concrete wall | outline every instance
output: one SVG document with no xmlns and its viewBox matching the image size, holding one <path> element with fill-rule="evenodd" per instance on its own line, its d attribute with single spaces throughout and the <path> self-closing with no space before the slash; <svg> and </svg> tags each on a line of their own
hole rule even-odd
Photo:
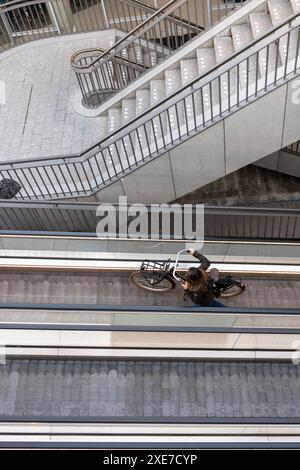
<svg viewBox="0 0 300 470">
<path fill-rule="evenodd" d="M 127 195 L 129 202 L 142 202 L 146 203 L 169 202 L 249 164 L 257 161 L 300 139 L 300 79 L 296 78 L 256 100 L 179 145 L 162 156 L 144 165 L 96 195 L 97 199 L 101 201 L 117 202 L 119 195 Z M 294 161 L 288 164 L 294 167 Z M 288 165 L 286 159 L 284 165 Z"/>
<path fill-rule="evenodd" d="M 298 156 L 283 150 L 280 150 L 268 156 L 257 162 L 256 161 L 256 165 L 263 168 L 269 169 L 283 173 L 291 176 L 300 177 L 300 156 Z"/>
</svg>

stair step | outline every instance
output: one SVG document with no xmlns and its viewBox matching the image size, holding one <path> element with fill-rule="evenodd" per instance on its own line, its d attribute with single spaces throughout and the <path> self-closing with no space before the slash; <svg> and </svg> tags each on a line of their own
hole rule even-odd
<svg viewBox="0 0 300 470">
<path fill-rule="evenodd" d="M 182 86 L 190 82 L 194 79 L 199 75 L 198 68 L 198 63 L 197 59 L 185 59 L 180 61 L 181 78 Z M 195 117 L 194 114 L 199 115 L 201 110 L 201 99 L 199 93 L 194 93 L 194 101 L 190 96 L 185 100 L 186 108 L 186 113 L 188 121 L 192 120 Z"/>
<path fill-rule="evenodd" d="M 167 96 L 173 93 L 181 87 L 181 73 L 180 69 L 169 69 L 171 70 L 166 70 L 165 75 L 165 86 L 166 96 Z"/>
<path fill-rule="evenodd" d="M 138 115 L 150 108 L 150 90 L 148 89 L 141 89 L 136 91 L 136 115 Z"/>
<path fill-rule="evenodd" d="M 136 104 L 135 99 L 122 99 L 122 125 L 124 125 L 135 117 Z M 129 158 L 133 155 L 133 151 L 130 138 L 125 136 L 120 147 L 120 157 L 122 161 L 123 169 L 128 167 L 127 157 Z"/>
<path fill-rule="evenodd" d="M 216 58 L 217 63 L 221 62 L 231 56 L 234 52 L 233 40 L 232 37 L 219 37 L 214 39 Z M 228 74 L 223 74 L 220 81 L 222 102 L 226 101 L 226 107 L 228 102 L 229 86 L 230 88 L 230 96 L 237 95 L 237 70 L 233 69 L 230 73 L 230 77 L 228 77 Z"/>
<path fill-rule="evenodd" d="M 108 111 L 108 115 L 107 124 L 108 134 L 115 131 L 122 126 L 122 108 L 110 108 Z M 115 146 L 111 146 L 109 152 L 108 149 L 105 153 L 106 164 L 109 172 L 110 170 L 113 175 L 115 171 L 119 166 L 120 164 L 120 159 L 119 155 L 121 150 L 118 148 L 119 152 L 117 151 Z"/>
<path fill-rule="evenodd" d="M 234 49 L 236 52 L 240 50 L 250 44 L 253 40 L 253 35 L 249 24 L 241 24 L 239 25 L 233 25 L 231 29 L 232 36 Z M 244 88 L 248 85 L 255 82 L 256 76 L 256 57 L 251 57 L 248 62 L 246 61 L 240 64 L 239 69 L 239 73 L 240 87 Z"/>
<path fill-rule="evenodd" d="M 249 15 L 249 17 L 251 28 L 254 38 L 257 38 L 274 28 L 273 27 L 270 15 L 267 13 L 254 13 Z M 276 61 L 278 59 L 278 66 L 281 64 L 279 56 L 277 59 L 277 49 L 274 43 L 269 47 L 268 68 L 268 73 L 275 71 Z M 259 65 L 261 76 L 264 77 L 266 73 L 267 59 L 267 48 L 259 52 Z M 270 82 L 272 79 L 272 75 L 269 78 Z"/>
<path fill-rule="evenodd" d="M 216 58 L 216 62 L 218 63 L 224 60 L 234 53 L 234 50 L 232 37 L 216 37 L 218 38 L 214 38 L 214 42 Z"/>
<path fill-rule="evenodd" d="M 183 85 L 189 82 L 198 76 L 198 64 L 197 59 L 185 59 L 180 61 L 181 81 L 182 85 Z"/>
<path fill-rule="evenodd" d="M 300 0 L 290 0 L 294 13 L 296 13 L 300 11 Z"/>
<path fill-rule="evenodd" d="M 293 15 L 293 10 L 291 4 L 289 0 L 268 0 L 268 2 L 267 2 L 271 20 L 274 26 L 276 26 L 283 22 L 285 19 L 292 15 Z"/>
<path fill-rule="evenodd" d="M 158 62 L 157 56 L 156 52 L 144 52 L 143 55 L 143 62 L 147 67 L 151 67 L 151 68 L 155 66 Z"/>
<path fill-rule="evenodd" d="M 162 78 L 157 80 L 151 80 L 150 85 L 150 100 L 151 106 L 154 105 L 160 101 L 165 98 L 165 82 Z"/>
<path fill-rule="evenodd" d="M 165 72 L 165 78 L 166 96 L 170 95 L 176 91 L 181 87 L 181 69 L 170 69 Z M 185 122 L 185 113 L 184 109 L 183 102 L 182 102 L 177 105 L 177 107 L 171 107 L 169 110 L 169 116 L 171 128 L 173 133 L 177 131 Z"/>
<path fill-rule="evenodd" d="M 129 50 L 129 59 L 130 59 L 134 62 L 138 62 L 142 63 L 143 61 L 143 54 L 142 49 L 140 46 L 136 46 L 134 47 L 130 47 Z"/>
<path fill-rule="evenodd" d="M 249 15 L 249 17 L 252 33 L 255 39 L 259 37 L 273 28 L 273 26 L 270 15 L 267 13 L 253 13 Z"/>
<path fill-rule="evenodd" d="M 246 46 L 254 40 L 252 32 L 249 24 L 240 24 L 238 25 L 234 25 L 231 27 L 231 31 L 234 49 L 236 51 L 238 51 Z"/>
<path fill-rule="evenodd" d="M 206 72 L 211 68 L 216 65 L 216 56 L 214 48 L 200 48 L 202 49 L 197 49 L 197 53 L 198 71 L 200 75 Z M 203 106 L 204 111 L 211 111 L 211 103 L 214 107 L 218 102 L 218 85 L 215 80 L 212 84 L 211 88 L 207 85 L 202 88 Z"/>
<path fill-rule="evenodd" d="M 197 49 L 197 53 L 198 73 L 200 74 L 204 73 L 215 65 L 216 65 L 216 58 L 215 49 L 213 48 L 200 48 L 202 49 Z"/>
<path fill-rule="evenodd" d="M 293 15 L 294 12 L 291 3 L 287 0 L 268 0 L 268 6 L 273 26 L 276 26 L 282 23 L 284 20 Z M 290 34 L 289 45 L 289 59 L 292 59 L 295 55 L 297 50 L 297 46 L 298 36 L 297 29 Z M 285 63 L 286 59 L 288 43 L 288 36 L 283 36 L 280 40 L 279 48 L 282 61 Z"/>
<path fill-rule="evenodd" d="M 110 133 L 116 130 L 121 126 L 122 118 L 122 112 L 121 108 L 110 108 L 108 111 L 107 128 L 107 132 Z"/>
<path fill-rule="evenodd" d="M 141 89 L 136 91 L 136 116 L 142 113 L 150 108 L 150 89 Z M 151 126 L 148 122 L 143 129 L 138 129 L 139 143 L 137 137 L 135 140 L 135 148 L 139 148 L 141 145 L 142 149 L 147 148 L 149 141 L 151 138 Z"/>
<path fill-rule="evenodd" d="M 135 74 L 135 70 L 129 68 L 125 65 L 121 67 L 122 69 L 123 81 L 124 79 L 125 83 L 130 83 L 135 80 L 136 76 Z M 138 54 L 136 55 L 135 56 L 135 51 L 133 47 L 131 47 L 127 46 L 127 47 L 121 50 L 119 54 L 125 59 L 131 60 L 136 63 Z M 141 48 L 140 50 L 140 55 L 141 53 Z M 141 58 L 142 60 L 142 56 L 141 54 Z"/>
<path fill-rule="evenodd" d="M 122 124 L 125 124 L 135 117 L 136 109 L 136 103 L 135 99 L 123 99 L 122 102 Z"/>
<path fill-rule="evenodd" d="M 150 102 L 151 106 L 156 104 L 165 98 L 165 80 L 161 79 L 156 80 L 150 80 Z M 153 119 L 153 124 L 155 132 L 155 140 L 153 134 L 153 129 L 151 128 L 150 142 L 152 143 L 163 138 L 161 130 L 161 125 L 159 118 Z M 165 113 L 161 118 L 162 122 L 163 132 L 166 132 L 167 127 L 167 123 Z"/>
</svg>

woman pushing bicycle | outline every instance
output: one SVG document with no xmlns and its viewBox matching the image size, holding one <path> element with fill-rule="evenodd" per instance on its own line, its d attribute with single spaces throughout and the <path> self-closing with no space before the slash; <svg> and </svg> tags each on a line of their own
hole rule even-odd
<svg viewBox="0 0 300 470">
<path fill-rule="evenodd" d="M 209 306 L 218 307 L 223 306 L 215 297 L 230 297 L 241 294 L 246 288 L 245 284 L 230 275 L 221 278 L 216 268 L 211 269 L 209 273 L 206 272 L 210 265 L 210 261 L 199 252 L 192 249 L 182 249 L 176 255 L 176 259 L 173 264 L 171 258 L 164 261 L 158 261 L 144 260 L 141 265 L 139 270 L 131 273 L 130 279 L 133 284 L 147 291 L 158 293 L 167 292 L 175 288 L 177 284 L 182 285 L 185 290 L 187 295 L 191 298 L 195 306 Z M 198 268 L 191 268 L 185 273 L 177 273 L 180 255 L 190 253 L 199 260 L 201 264 Z"/>
<path fill-rule="evenodd" d="M 201 306 L 206 307 L 225 307 L 222 303 L 216 300 L 216 290 L 214 280 L 207 271 L 210 265 L 210 261 L 198 251 L 191 248 L 186 251 L 199 260 L 201 264 L 197 267 L 192 267 L 188 269 L 186 276 L 186 280 L 181 283 L 186 295 L 193 301 L 195 307 Z"/>
</svg>

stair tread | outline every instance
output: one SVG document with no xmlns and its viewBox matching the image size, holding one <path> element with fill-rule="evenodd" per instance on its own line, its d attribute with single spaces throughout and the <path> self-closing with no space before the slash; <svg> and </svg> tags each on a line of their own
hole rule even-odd
<svg viewBox="0 0 300 470">
<path fill-rule="evenodd" d="M 293 10 L 291 4 L 288 0 L 268 0 L 268 7 L 273 25 L 276 26 L 281 23 L 287 18 L 293 14 Z"/>
<path fill-rule="evenodd" d="M 143 55 L 143 63 L 147 66 L 152 68 L 153 67 L 158 63 L 158 60 L 156 52 L 144 52 Z"/>
<path fill-rule="evenodd" d="M 122 112 L 121 108 L 110 108 L 108 111 L 108 116 L 107 123 L 108 133 L 112 132 L 119 128 L 121 124 L 122 118 Z"/>
<path fill-rule="evenodd" d="M 216 37 L 218 38 L 214 38 L 215 51 L 216 59 L 217 63 L 222 61 L 234 53 L 234 50 L 233 41 L 231 37 Z"/>
<path fill-rule="evenodd" d="M 148 89 L 140 89 L 142 90 L 137 90 L 136 95 L 136 114 L 139 114 L 146 110 L 150 107 L 150 90 Z"/>
<path fill-rule="evenodd" d="M 143 62 L 142 61 L 143 56 L 142 49 L 140 46 L 134 46 L 136 47 L 130 47 L 129 50 L 129 58 L 133 61 Z"/>
<path fill-rule="evenodd" d="M 155 104 L 165 97 L 165 80 L 161 79 L 157 80 L 151 80 L 150 85 L 150 101 L 151 105 Z"/>
<path fill-rule="evenodd" d="M 124 124 L 129 121 L 135 117 L 136 105 L 136 100 L 134 99 L 123 99 L 122 102 L 122 124 Z"/>
<path fill-rule="evenodd" d="M 249 24 L 239 24 L 241 25 L 236 25 L 232 26 L 231 30 L 233 42 L 234 50 L 237 51 L 241 49 L 246 46 L 253 41 L 253 35 Z"/>
<path fill-rule="evenodd" d="M 300 11 L 300 0 L 290 0 L 294 13 L 296 13 Z"/>
<path fill-rule="evenodd" d="M 199 74 L 204 73 L 215 65 L 216 65 L 216 57 L 214 48 L 204 48 L 200 49 L 197 49 L 197 54 L 198 70 Z"/>
<path fill-rule="evenodd" d="M 267 32 L 273 28 L 273 26 L 270 15 L 267 13 L 254 13 L 249 15 L 250 22 L 251 28 L 254 38 L 256 38 L 262 35 Z"/>
<path fill-rule="evenodd" d="M 170 95 L 171 94 L 179 88 L 181 87 L 181 70 L 179 69 L 169 69 L 171 70 L 166 70 L 165 75 L 165 86 L 166 96 Z"/>
<path fill-rule="evenodd" d="M 181 79 L 182 84 L 188 83 L 190 81 L 197 77 L 198 73 L 198 66 L 197 59 L 185 59 L 180 61 Z"/>
<path fill-rule="evenodd" d="M 249 44 L 253 41 L 253 35 L 249 24 L 241 24 L 239 25 L 234 25 L 231 29 L 234 48 L 235 51 L 238 51 L 243 48 Z M 243 88 L 249 84 L 254 82 L 256 75 L 256 59 L 252 56 L 247 63 L 247 61 L 242 62 L 239 67 L 239 71 L 240 87 Z"/>
<path fill-rule="evenodd" d="M 268 6 L 272 22 L 274 26 L 281 24 L 284 20 L 293 15 L 294 12 L 291 3 L 287 0 L 268 0 Z M 289 58 L 293 58 L 297 50 L 298 34 L 296 30 L 291 33 L 289 41 Z M 279 46 L 280 56 L 284 64 L 286 60 L 288 41 L 287 35 L 280 40 Z"/>
</svg>

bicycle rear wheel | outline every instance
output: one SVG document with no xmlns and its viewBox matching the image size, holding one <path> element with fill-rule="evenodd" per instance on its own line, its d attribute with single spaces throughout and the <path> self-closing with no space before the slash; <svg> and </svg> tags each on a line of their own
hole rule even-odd
<svg viewBox="0 0 300 470">
<path fill-rule="evenodd" d="M 168 276 L 159 281 L 158 283 L 156 279 L 151 279 L 151 277 L 147 277 L 139 271 L 135 271 L 130 275 L 130 279 L 133 284 L 145 290 L 153 292 L 166 292 L 172 290 L 175 286 L 175 282 Z"/>
<path fill-rule="evenodd" d="M 246 290 L 246 286 L 240 282 L 238 281 L 233 281 L 233 283 L 229 286 L 225 288 L 222 292 L 220 297 L 225 298 L 236 296 L 241 294 Z"/>
</svg>

